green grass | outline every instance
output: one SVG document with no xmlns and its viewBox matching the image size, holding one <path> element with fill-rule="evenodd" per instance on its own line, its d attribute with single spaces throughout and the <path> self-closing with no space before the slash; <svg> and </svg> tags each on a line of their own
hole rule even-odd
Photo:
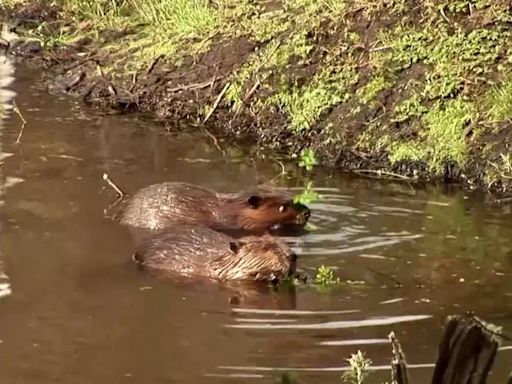
<svg viewBox="0 0 512 384">
<path fill-rule="evenodd" d="M 508 78 L 501 85 L 490 90 L 486 97 L 486 105 L 488 109 L 488 113 L 491 121 L 496 122 L 504 121 L 512 119 L 512 79 Z"/>
<path fill-rule="evenodd" d="M 65 29 L 49 33 L 50 28 L 42 24 L 39 29 L 34 32 L 42 37 L 46 46 L 52 47 L 66 44 L 81 37 L 88 36 L 96 39 L 100 37 L 102 32 L 106 30 L 132 29 L 137 31 L 136 37 L 130 36 L 112 41 L 103 46 L 103 51 L 108 50 L 114 61 L 123 61 L 130 54 L 129 66 L 145 65 L 157 57 L 162 56 L 172 56 L 179 52 L 198 52 L 205 49 L 208 42 L 208 36 L 218 29 L 224 21 L 223 5 L 227 0 L 212 6 L 207 0 L 151 0 L 147 1 L 129 0 L 105 0 L 101 1 L 91 0 L 61 0 L 57 3 L 62 4 L 64 19 L 73 20 L 73 25 L 78 28 Z"/>
</svg>

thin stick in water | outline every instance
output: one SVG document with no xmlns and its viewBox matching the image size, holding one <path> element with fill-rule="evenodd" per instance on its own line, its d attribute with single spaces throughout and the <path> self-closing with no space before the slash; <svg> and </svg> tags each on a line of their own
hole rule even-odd
<svg viewBox="0 0 512 384">
<path fill-rule="evenodd" d="M 109 178 L 108 174 L 104 173 L 103 176 L 103 180 L 106 181 L 109 186 L 114 189 L 121 198 L 125 196 L 125 193 Z"/>
<path fill-rule="evenodd" d="M 14 110 L 20 118 L 22 122 L 22 124 L 18 135 L 16 140 L 16 144 L 19 144 L 23 133 L 24 128 L 27 123 L 26 119 L 24 118 L 15 101 L 13 101 L 13 108 Z"/>
</svg>

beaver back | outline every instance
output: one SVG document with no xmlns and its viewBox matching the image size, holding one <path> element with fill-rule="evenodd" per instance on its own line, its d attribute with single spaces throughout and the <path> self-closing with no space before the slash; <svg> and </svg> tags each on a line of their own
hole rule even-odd
<svg viewBox="0 0 512 384">
<path fill-rule="evenodd" d="M 285 243 L 269 236 L 249 236 L 236 240 L 227 235 L 202 226 L 179 225 L 167 228 L 145 239 L 136 250 L 133 259 L 142 266 L 174 274 L 206 277 L 223 280 L 272 280 L 290 275 L 295 269 L 296 256 Z"/>
<path fill-rule="evenodd" d="M 237 231 L 252 233 L 263 233 L 273 226 L 278 225 L 296 225 L 303 226 L 309 218 L 309 210 L 306 206 L 293 202 L 289 194 L 272 189 L 264 188 L 226 194 L 216 192 L 202 187 L 184 183 L 174 182 L 155 184 L 142 189 L 129 200 L 120 218 L 121 223 L 132 226 L 153 229 L 162 229 L 177 223 L 188 224 L 201 224 L 220 231 L 233 234 Z"/>
</svg>

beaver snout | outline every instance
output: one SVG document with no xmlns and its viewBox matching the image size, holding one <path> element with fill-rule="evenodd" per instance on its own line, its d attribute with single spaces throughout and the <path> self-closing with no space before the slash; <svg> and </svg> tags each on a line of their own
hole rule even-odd
<svg viewBox="0 0 512 384">
<path fill-rule="evenodd" d="M 296 224 L 299 225 L 305 225 L 308 221 L 310 217 L 311 213 L 310 209 L 307 207 L 301 204 L 296 204 L 296 208 L 299 213 L 297 215 L 296 220 Z"/>
<path fill-rule="evenodd" d="M 297 259 L 297 255 L 293 252 L 292 252 L 287 255 L 287 260 L 291 262 L 292 263 L 296 263 Z"/>
</svg>

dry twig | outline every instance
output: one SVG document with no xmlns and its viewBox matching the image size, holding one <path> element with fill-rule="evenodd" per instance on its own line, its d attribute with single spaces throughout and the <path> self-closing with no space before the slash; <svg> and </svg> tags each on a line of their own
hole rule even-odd
<svg viewBox="0 0 512 384">
<path fill-rule="evenodd" d="M 104 173 L 103 174 L 103 180 L 106 181 L 109 186 L 114 189 L 119 196 L 121 198 L 125 196 L 125 193 L 109 178 L 108 174 Z"/>
<path fill-rule="evenodd" d="M 203 124 L 207 122 L 217 108 L 221 101 L 224 95 L 227 91 L 230 85 L 230 82 L 227 82 L 222 90 L 217 97 L 211 109 L 206 116 L 203 121 Z"/>
<path fill-rule="evenodd" d="M 24 128 L 27 123 L 26 119 L 24 118 L 15 101 L 13 101 L 13 108 L 20 118 L 22 122 L 22 124 L 18 135 L 16 140 L 16 144 L 19 144 L 23 133 Z"/>
</svg>

